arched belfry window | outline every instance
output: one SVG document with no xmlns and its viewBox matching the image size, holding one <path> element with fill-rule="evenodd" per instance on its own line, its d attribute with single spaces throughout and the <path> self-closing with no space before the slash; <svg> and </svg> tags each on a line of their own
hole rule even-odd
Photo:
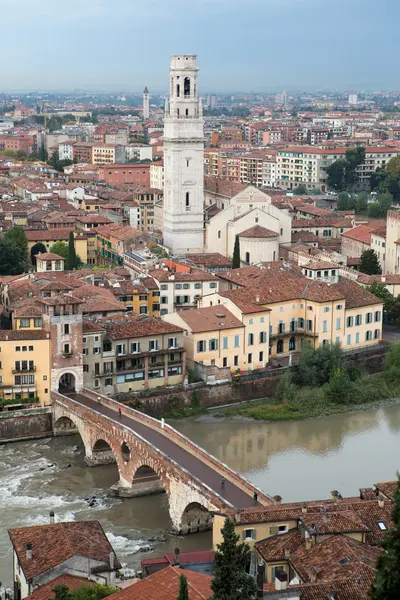
<svg viewBox="0 0 400 600">
<path fill-rule="evenodd" d="M 176 89 L 176 93 L 177 97 L 180 97 L 180 84 L 177 84 Z"/>
<path fill-rule="evenodd" d="M 191 193 L 187 192 L 186 191 L 185 200 L 186 207 L 189 207 L 190 205 L 190 194 Z"/>
<path fill-rule="evenodd" d="M 185 77 L 184 82 L 184 95 L 185 97 L 190 96 L 190 79 L 189 77 Z"/>
</svg>

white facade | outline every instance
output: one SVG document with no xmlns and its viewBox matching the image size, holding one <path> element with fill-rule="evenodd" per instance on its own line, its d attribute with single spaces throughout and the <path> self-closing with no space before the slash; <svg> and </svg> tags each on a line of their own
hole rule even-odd
<svg viewBox="0 0 400 600">
<path fill-rule="evenodd" d="M 127 161 L 134 160 L 152 160 L 152 148 L 150 145 L 138 144 L 130 144 L 125 147 L 125 155 Z"/>
<path fill-rule="evenodd" d="M 163 232 L 164 244 L 174 252 L 196 252 L 203 251 L 204 218 L 203 213 L 204 191 L 204 140 L 202 107 L 198 97 L 196 55 L 173 55 L 171 59 L 170 72 L 170 103 L 166 102 L 164 126 L 164 167 L 165 171 Z"/>
<path fill-rule="evenodd" d="M 164 168 L 163 164 L 158 163 L 154 163 L 150 165 L 150 187 L 154 189 L 164 190 Z"/>
<path fill-rule="evenodd" d="M 143 119 L 148 121 L 149 117 L 149 91 L 147 87 L 147 85 L 144 89 L 143 94 Z"/>
<path fill-rule="evenodd" d="M 212 217 L 206 225 L 206 244 L 208 252 L 218 252 L 227 257 L 232 256 L 236 236 L 250 228 L 258 225 L 278 234 L 278 244 L 291 243 L 291 217 L 287 212 L 272 205 L 270 196 L 253 186 L 247 188 L 231 198 L 228 206 Z M 278 260 L 277 247 L 273 247 L 275 243 L 267 244 L 263 242 L 264 246 L 268 245 L 268 249 L 275 253 L 276 258 L 263 258 L 262 260 Z M 252 263 L 256 262 L 252 259 Z"/>
<path fill-rule="evenodd" d="M 198 282 L 194 279 L 190 281 L 175 281 L 174 273 L 169 276 L 168 281 L 157 280 L 157 276 L 153 270 L 152 275 L 158 284 L 160 291 L 160 314 L 162 315 L 185 309 L 196 308 L 198 300 L 207 295 L 219 291 L 219 281 L 217 277 L 204 281 L 199 279 Z"/>
<path fill-rule="evenodd" d="M 73 146 L 71 142 L 62 142 L 64 143 L 60 143 L 58 148 L 59 152 L 59 156 L 60 160 L 73 160 Z"/>
<path fill-rule="evenodd" d="M 262 187 L 274 187 L 276 183 L 277 175 L 277 164 L 275 160 L 264 160 L 262 168 Z"/>
</svg>

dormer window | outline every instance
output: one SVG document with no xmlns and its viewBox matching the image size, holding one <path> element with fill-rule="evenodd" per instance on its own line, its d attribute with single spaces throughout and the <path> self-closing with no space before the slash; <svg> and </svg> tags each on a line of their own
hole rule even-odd
<svg viewBox="0 0 400 600">
<path fill-rule="evenodd" d="M 387 528 L 384 522 L 382 521 L 378 521 L 377 523 L 379 528 L 383 531 L 387 530 Z"/>
</svg>

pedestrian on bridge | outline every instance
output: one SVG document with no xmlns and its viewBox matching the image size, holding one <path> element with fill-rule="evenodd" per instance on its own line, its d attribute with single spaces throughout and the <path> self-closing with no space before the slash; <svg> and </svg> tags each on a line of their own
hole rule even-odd
<svg viewBox="0 0 400 600">
<path fill-rule="evenodd" d="M 226 481 L 224 477 L 222 477 L 221 480 L 221 487 L 224 488 L 225 486 L 225 481 Z"/>
<path fill-rule="evenodd" d="M 254 504 L 257 504 L 258 500 L 258 496 L 257 491 L 254 491 L 253 497 L 254 501 Z"/>
<path fill-rule="evenodd" d="M 118 409 L 118 411 L 120 419 L 122 418 L 122 411 L 120 406 Z"/>
</svg>

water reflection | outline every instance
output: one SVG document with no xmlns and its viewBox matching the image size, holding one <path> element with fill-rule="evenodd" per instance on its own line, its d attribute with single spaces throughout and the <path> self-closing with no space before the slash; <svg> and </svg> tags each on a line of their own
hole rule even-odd
<svg viewBox="0 0 400 600">
<path fill-rule="evenodd" d="M 244 474 L 266 492 L 272 495 L 279 493 L 285 501 L 328 497 L 331 489 L 337 489 L 346 494 L 358 494 L 358 488 L 371 485 L 376 481 L 393 478 L 399 466 L 400 404 L 382 409 L 307 420 L 277 423 L 226 421 L 205 419 L 173 423 L 178 429 L 234 469 Z"/>
</svg>

